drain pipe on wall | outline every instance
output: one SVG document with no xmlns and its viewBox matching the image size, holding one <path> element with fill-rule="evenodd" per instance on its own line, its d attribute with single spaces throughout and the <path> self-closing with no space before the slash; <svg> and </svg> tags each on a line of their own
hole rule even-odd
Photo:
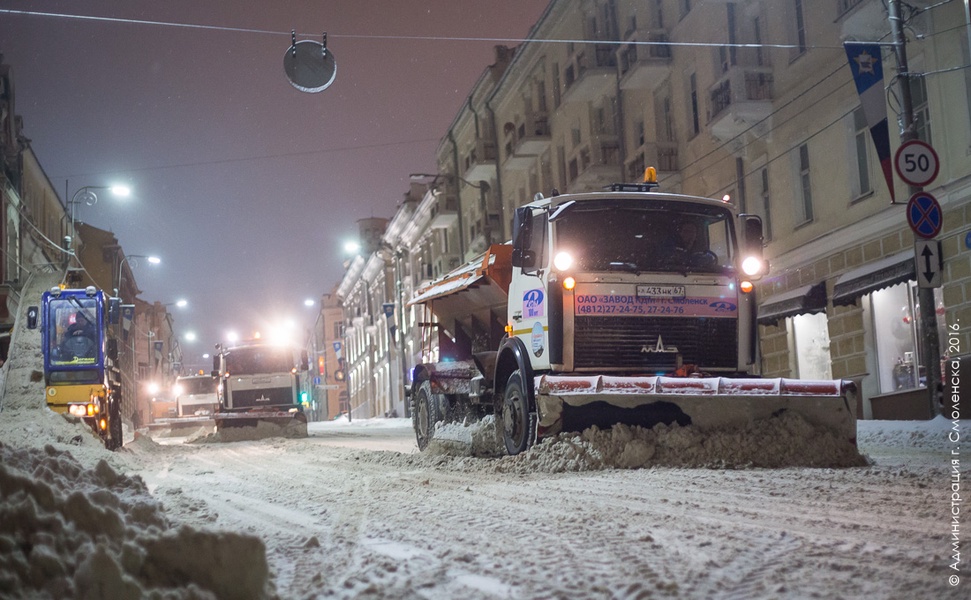
<svg viewBox="0 0 971 600">
<path fill-rule="evenodd" d="M 466 263 L 464 232 L 464 226 L 462 204 L 462 198 L 460 186 L 461 180 L 459 173 L 459 161 L 457 143 L 455 139 L 453 129 L 448 129 L 448 138 L 452 145 L 453 163 L 457 207 L 456 209 L 457 213 L 460 257 L 460 264 Z"/>
</svg>

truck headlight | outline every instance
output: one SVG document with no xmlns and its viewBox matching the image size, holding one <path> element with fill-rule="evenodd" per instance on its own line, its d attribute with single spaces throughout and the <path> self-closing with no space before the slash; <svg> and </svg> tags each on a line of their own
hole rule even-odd
<svg viewBox="0 0 971 600">
<path fill-rule="evenodd" d="M 751 256 L 744 259 L 741 266 L 743 273 L 749 276 L 754 276 L 763 272 L 764 262 L 758 258 L 753 256 Z"/>
<path fill-rule="evenodd" d="M 554 267 L 559 271 L 563 272 L 571 268 L 574 262 L 571 254 L 565 251 L 561 251 L 555 255 L 553 262 Z"/>
</svg>

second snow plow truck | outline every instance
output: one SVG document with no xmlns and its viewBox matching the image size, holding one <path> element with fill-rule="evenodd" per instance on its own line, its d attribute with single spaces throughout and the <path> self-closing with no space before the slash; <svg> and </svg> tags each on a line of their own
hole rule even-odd
<svg viewBox="0 0 971 600">
<path fill-rule="evenodd" d="M 285 437 L 308 437 L 307 418 L 302 408 L 301 395 L 308 368 L 307 352 L 287 345 L 250 340 L 228 347 L 217 345 L 217 351 L 214 355 L 212 376 L 216 383 L 218 410 L 212 415 L 217 431 L 227 428 L 258 427 L 260 423 L 270 424 L 281 428 Z"/>
<path fill-rule="evenodd" d="M 508 454 L 519 454 L 542 437 L 622 423 L 650 428 L 660 423 L 708 427 L 738 426 L 791 411 L 855 445 L 855 386 L 849 381 L 811 381 L 759 377 L 756 283 L 768 270 L 762 255 L 762 222 L 756 215 L 736 214 L 732 205 L 721 200 L 656 192 L 651 172 L 642 184 L 614 184 L 609 191 L 540 197 L 516 210 L 511 243 L 491 246 L 480 258 L 419 289 L 409 304 L 422 304 L 436 317 L 439 343 L 437 360 L 414 367 L 411 393 L 414 430 L 421 450 L 429 444 L 438 422 L 494 413 L 498 438 Z"/>
</svg>

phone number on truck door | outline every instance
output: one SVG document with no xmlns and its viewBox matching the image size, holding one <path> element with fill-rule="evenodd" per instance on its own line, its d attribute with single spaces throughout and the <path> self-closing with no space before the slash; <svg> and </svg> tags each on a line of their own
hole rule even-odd
<svg viewBox="0 0 971 600">
<path fill-rule="evenodd" d="M 685 310 L 683 306 L 636 305 L 622 304 L 578 304 L 577 309 L 577 314 L 622 314 L 643 315 L 666 314 L 684 314 Z"/>
</svg>

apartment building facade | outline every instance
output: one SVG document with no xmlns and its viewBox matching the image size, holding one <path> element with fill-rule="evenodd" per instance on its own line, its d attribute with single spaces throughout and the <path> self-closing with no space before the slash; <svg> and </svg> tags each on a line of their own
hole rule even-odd
<svg viewBox="0 0 971 600">
<path fill-rule="evenodd" d="M 385 295 L 374 298 L 343 296 L 345 315 L 361 313 L 361 305 L 394 304 L 405 311 L 403 359 L 434 358 L 434 340 L 417 324 L 429 321 L 398 296 L 474 257 L 489 245 L 509 239 L 514 208 L 530 201 L 535 193 L 594 191 L 611 182 L 638 179 L 647 165 L 657 167 L 662 190 L 722 198 L 764 219 L 771 273 L 759 288 L 763 374 L 771 376 L 854 379 L 863 391 L 860 416 L 929 415 L 920 391 L 928 366 L 923 363 L 913 235 L 904 212 L 909 189 L 895 177 L 894 202 L 880 167 L 847 60 L 843 41 L 886 41 L 891 27 L 885 4 L 878 0 L 692 2 L 688 0 L 554 0 L 518 48 L 497 47 L 496 62 L 485 69 L 443 137 L 437 153 L 438 174 L 430 174 L 428 193 L 403 219 L 409 224 L 385 236 L 384 269 L 370 271 L 393 282 L 370 288 Z M 942 157 L 939 177 L 926 188 L 942 205 L 943 286 L 934 295 L 937 326 L 957 343 L 941 348 L 942 357 L 969 354 L 971 311 L 971 120 L 967 17 L 959 4 L 918 3 L 905 15 L 916 132 Z M 892 149 L 900 146 L 899 97 L 894 51 L 885 45 L 882 53 Z M 363 369 L 356 376 L 374 379 L 374 373 Z M 393 255 L 406 267 L 391 268 Z"/>
</svg>

